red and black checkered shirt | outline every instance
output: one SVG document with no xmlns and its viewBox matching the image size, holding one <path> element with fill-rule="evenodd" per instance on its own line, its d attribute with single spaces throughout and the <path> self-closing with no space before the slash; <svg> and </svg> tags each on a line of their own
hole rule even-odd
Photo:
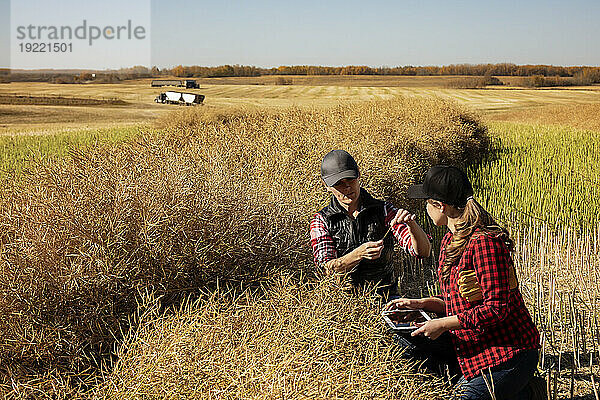
<svg viewBox="0 0 600 400">
<path fill-rule="evenodd" d="M 442 239 L 438 271 L 443 298 L 446 304 L 446 315 L 456 315 L 463 329 L 459 329 L 451 331 L 460 366 L 465 378 L 469 379 L 479 375 L 482 369 L 495 366 L 510 359 L 522 350 L 539 348 L 540 336 L 525 305 L 519 289 L 509 290 L 509 272 L 513 265 L 509 250 L 501 238 L 475 231 L 459 260 L 452 265 L 449 279 L 445 281 L 441 276 L 441 268 L 444 264 L 446 245 L 452 240 L 452 233 L 448 232 Z M 460 295 L 457 281 L 461 270 L 474 270 L 482 290 L 482 300 L 469 302 Z"/>
</svg>

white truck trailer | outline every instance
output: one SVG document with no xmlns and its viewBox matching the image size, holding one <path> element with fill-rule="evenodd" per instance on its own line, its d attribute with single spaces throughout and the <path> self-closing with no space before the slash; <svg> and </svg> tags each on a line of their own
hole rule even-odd
<svg viewBox="0 0 600 400">
<path fill-rule="evenodd" d="M 176 92 L 172 91 L 166 91 L 168 92 L 161 93 L 155 98 L 155 102 L 165 104 L 191 105 L 202 104 L 205 97 L 204 95 L 189 93 Z"/>
</svg>

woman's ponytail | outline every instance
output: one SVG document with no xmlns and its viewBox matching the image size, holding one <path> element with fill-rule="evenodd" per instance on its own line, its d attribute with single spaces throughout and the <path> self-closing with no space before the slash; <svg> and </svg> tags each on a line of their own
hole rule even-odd
<svg viewBox="0 0 600 400">
<path fill-rule="evenodd" d="M 464 208 L 458 209 L 461 214 L 455 227 L 455 231 L 450 242 L 446 245 L 445 250 L 446 254 L 444 264 L 441 268 L 441 275 L 444 280 L 449 278 L 452 265 L 460 259 L 464 250 L 476 229 L 479 228 L 479 232 L 485 234 L 492 234 L 501 237 L 511 251 L 513 247 L 513 241 L 510 239 L 508 231 L 504 228 L 498 225 L 492 216 L 470 195 Z"/>
</svg>

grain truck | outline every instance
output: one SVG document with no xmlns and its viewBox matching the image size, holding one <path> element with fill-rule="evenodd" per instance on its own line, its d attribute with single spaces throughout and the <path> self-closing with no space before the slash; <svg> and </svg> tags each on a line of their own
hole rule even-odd
<svg viewBox="0 0 600 400">
<path fill-rule="evenodd" d="M 171 91 L 166 91 L 168 92 L 161 93 L 156 97 L 154 101 L 158 103 L 167 104 L 192 105 L 201 104 L 205 97 L 204 95 Z"/>
</svg>

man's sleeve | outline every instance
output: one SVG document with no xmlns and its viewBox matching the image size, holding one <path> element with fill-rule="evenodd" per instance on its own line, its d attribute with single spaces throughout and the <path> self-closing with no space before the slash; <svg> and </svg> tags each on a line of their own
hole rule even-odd
<svg viewBox="0 0 600 400">
<path fill-rule="evenodd" d="M 408 227 L 406 223 L 400 223 L 392 226 L 392 232 L 401 247 L 408 253 L 413 256 L 417 257 L 418 255 L 415 250 L 413 246 L 410 234 Z M 385 202 L 384 206 L 385 220 L 385 225 L 389 227 L 394 217 L 396 216 L 398 209 L 394 207 L 391 203 Z"/>
<path fill-rule="evenodd" d="M 315 264 L 324 269 L 324 264 L 329 261 L 337 258 L 337 253 L 332 236 L 331 236 L 324 219 L 321 214 L 317 213 L 313 217 L 310 224 L 310 233 L 311 243 Z"/>
<path fill-rule="evenodd" d="M 507 317 L 509 310 L 508 304 L 509 298 L 509 270 L 513 267 L 509 252 L 501 239 L 491 237 L 487 235 L 482 235 L 473 239 L 474 243 L 473 256 L 473 265 L 479 283 L 482 289 L 483 303 L 456 315 L 459 321 L 464 328 L 472 329 L 478 332 L 499 323 Z"/>
</svg>

